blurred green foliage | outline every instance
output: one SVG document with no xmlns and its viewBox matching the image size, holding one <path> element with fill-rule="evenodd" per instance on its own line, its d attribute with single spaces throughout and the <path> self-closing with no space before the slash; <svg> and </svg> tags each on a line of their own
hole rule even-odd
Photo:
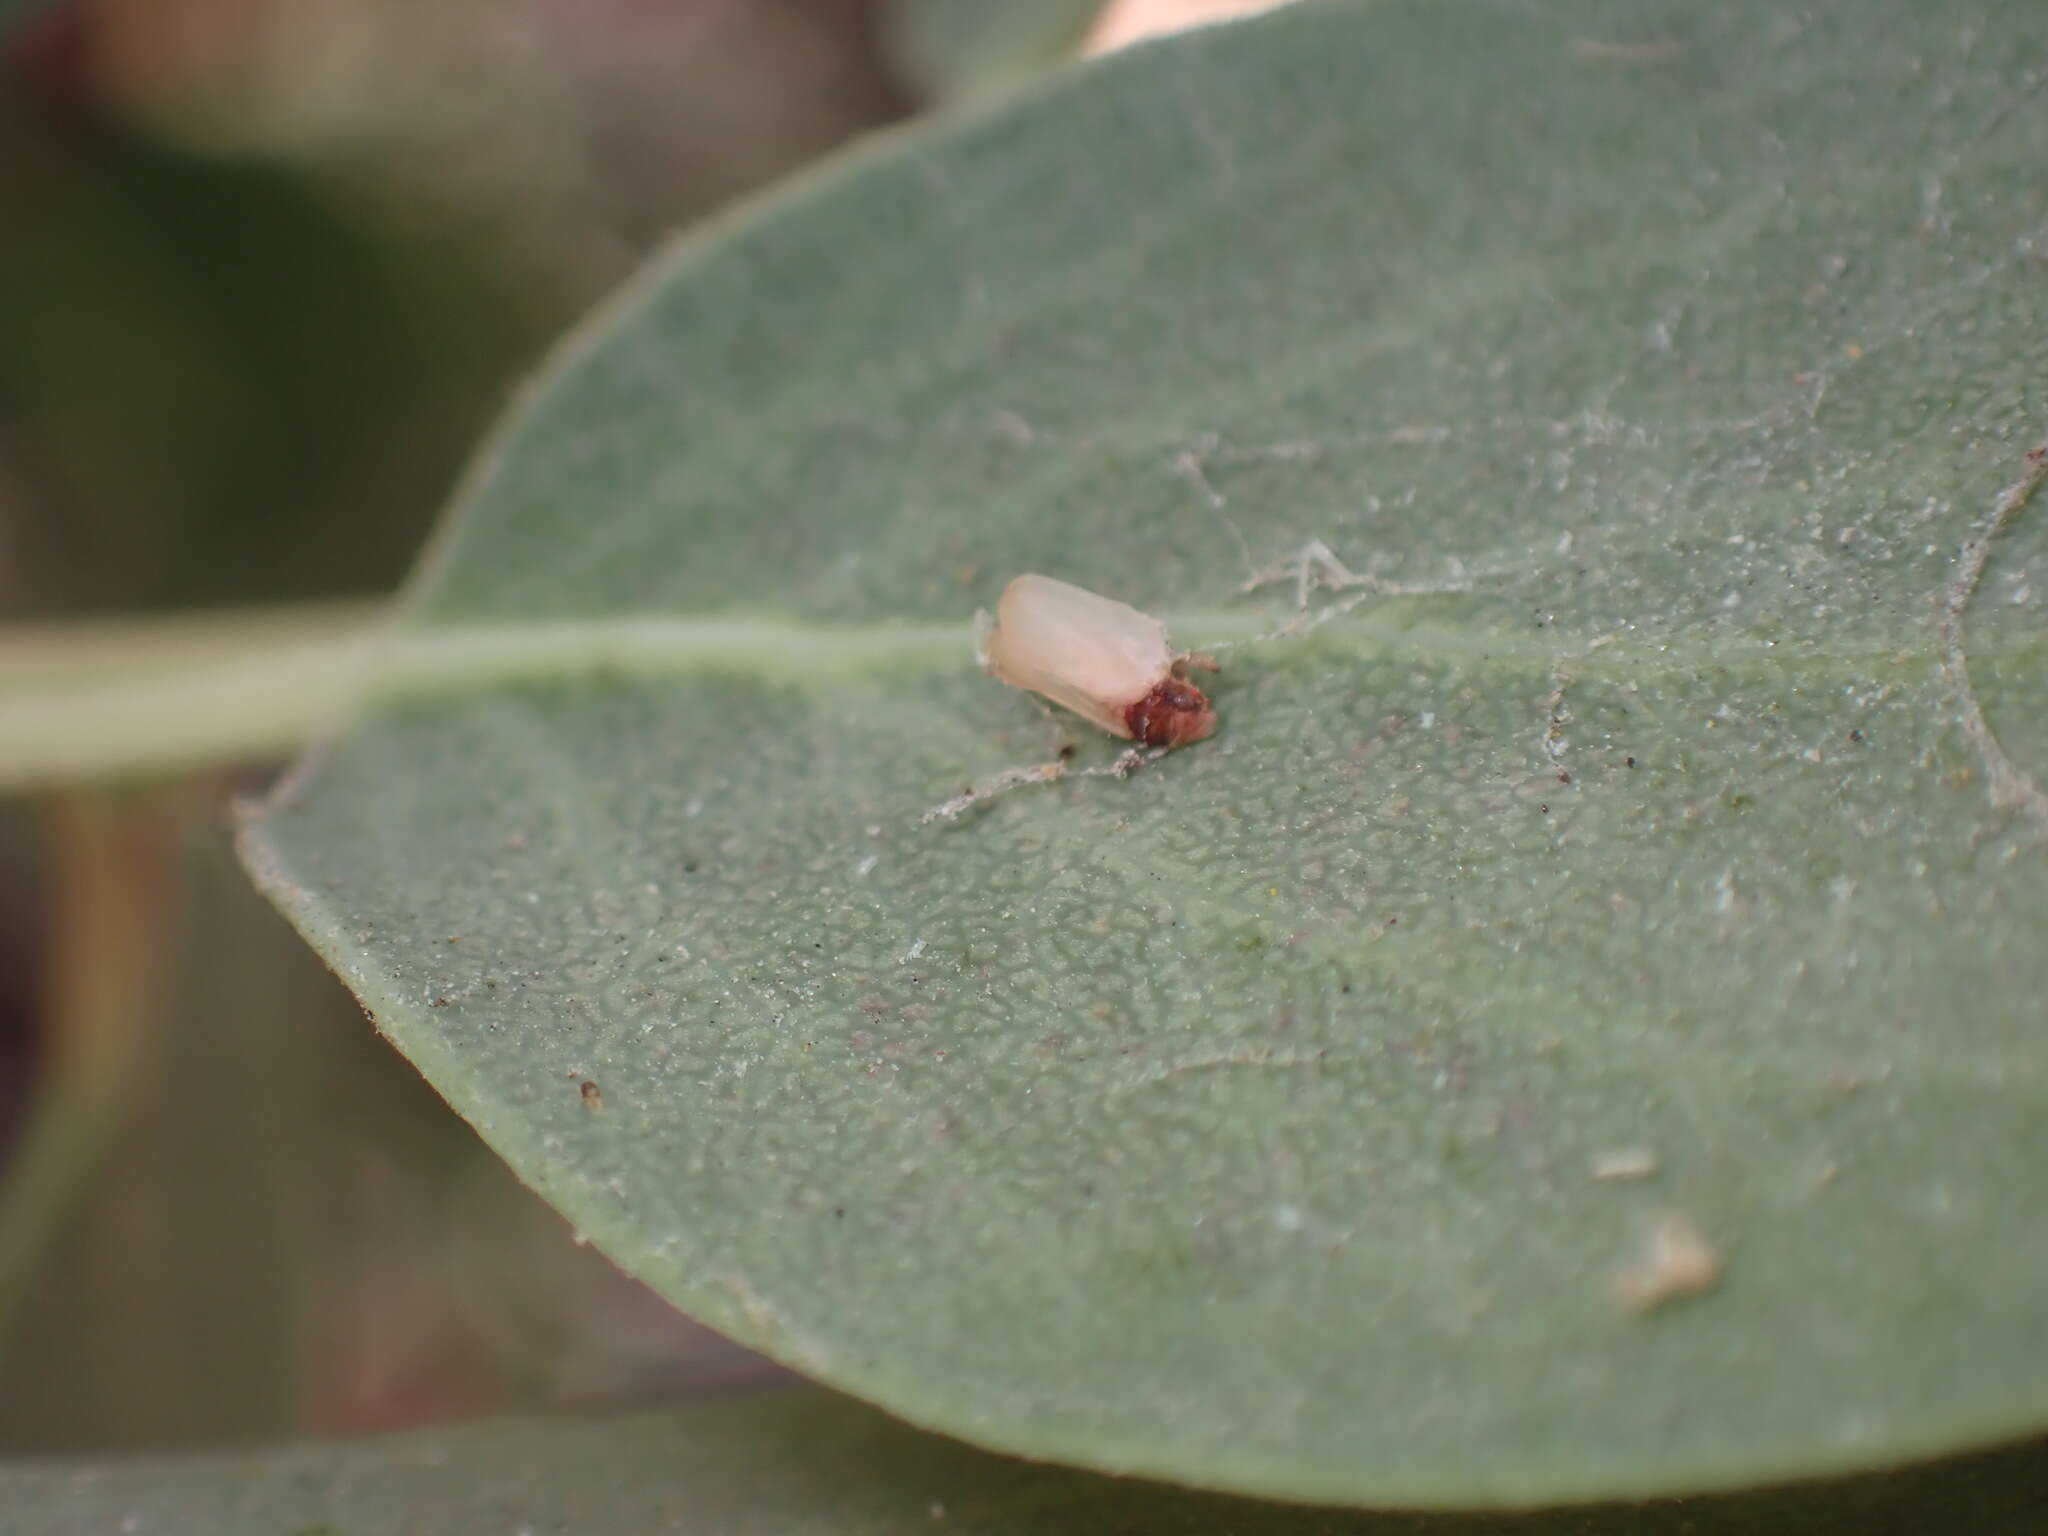
<svg viewBox="0 0 2048 1536">
<path fill-rule="evenodd" d="M 0 248 L 0 459 L 19 496 L 21 563 L 7 596 L 16 612 L 34 615 L 236 603 L 388 589 L 402 573 L 472 434 L 495 406 L 505 378 L 535 350 L 551 318 L 541 296 L 473 255 L 443 246 L 412 254 L 335 208 L 307 179 L 277 166 L 210 163 L 103 122 L 80 125 L 58 146 L 36 140 L 20 111 L 0 123 L 0 147 L 19 228 Z"/>
<path fill-rule="evenodd" d="M 880 0 L 627 0 L 599 11 L 533 1 L 332 7 L 279 0 L 5 0 L 0 33 L 0 620 L 74 619 L 387 593 L 404 573 L 478 435 L 549 341 L 668 232 L 916 104 L 886 54 Z M 357 1006 L 224 860 L 223 805 L 269 776 L 264 766 L 142 793 L 83 791 L 65 801 L 0 803 L 0 1157 L 0 1214 L 33 1219 L 34 1231 L 0 1235 L 0 1270 L 37 1248 L 0 1345 L 0 1451 L 84 1452 L 359 1429 L 508 1406 L 593 1401 L 759 1372 L 747 1358 L 632 1286 L 526 1192 L 366 1025 Z M 60 902 L 79 879 L 149 882 L 136 904 Z M 116 832 L 103 843 L 67 837 L 64 804 Z M 121 1060 L 80 1045 L 112 1012 Z"/>
</svg>

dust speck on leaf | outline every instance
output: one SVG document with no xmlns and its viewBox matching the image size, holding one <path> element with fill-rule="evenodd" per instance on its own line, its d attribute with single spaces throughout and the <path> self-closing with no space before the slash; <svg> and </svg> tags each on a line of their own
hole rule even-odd
<svg viewBox="0 0 2048 1536">
<path fill-rule="evenodd" d="M 1594 1154 L 1590 1163 L 1591 1176 L 1596 1180 L 1605 1181 L 1639 1180 L 1654 1175 L 1659 1165 L 1654 1150 L 1641 1144 L 1608 1149 Z"/>
<path fill-rule="evenodd" d="M 1718 1286 L 1723 1269 L 1719 1254 L 1689 1218 L 1675 1214 L 1666 1216 L 1653 1231 L 1643 1253 L 1615 1276 L 1612 1288 L 1615 1298 L 1635 1314 L 1647 1313 L 1679 1299 L 1704 1294 Z"/>
</svg>

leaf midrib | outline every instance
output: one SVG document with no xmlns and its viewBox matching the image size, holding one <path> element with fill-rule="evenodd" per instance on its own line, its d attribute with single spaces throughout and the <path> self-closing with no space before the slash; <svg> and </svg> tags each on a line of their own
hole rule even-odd
<svg viewBox="0 0 2048 1536">
<path fill-rule="evenodd" d="M 473 689 L 611 675 L 640 678 L 724 674 L 788 686 L 886 675 L 966 672 L 975 666 L 970 623 L 905 620 L 831 626 L 733 613 L 693 617 L 643 616 L 512 625 L 418 625 L 374 635 L 359 633 L 174 669 L 152 668 L 90 686 L 25 686 L 0 697 L 0 791 L 94 778 L 159 774 L 284 750 L 362 708 Z M 1286 611 L 1207 609 L 1170 617 L 1173 635 L 1193 648 L 1222 651 L 1233 664 L 1250 650 L 1266 667 L 1342 645 L 1356 651 L 1568 671 L 1577 678 L 1673 676 L 1713 666 L 1741 677 L 1820 663 L 1830 673 L 1905 675 L 1938 662 L 1932 623 L 1909 634 L 1774 638 L 1730 627 L 1700 627 L 1675 637 L 1652 630 L 1567 636 L 1555 629 L 1532 632 L 1505 607 L 1506 593 L 1455 597 L 1389 596 L 1351 610 L 1347 601 L 1309 615 L 1306 629 L 1291 631 Z M 1421 615 L 1448 602 L 1470 603 L 1483 622 L 1458 623 Z M 2022 636 L 2003 646 L 1972 645 L 1972 657 L 1998 658 L 2026 649 Z"/>
</svg>

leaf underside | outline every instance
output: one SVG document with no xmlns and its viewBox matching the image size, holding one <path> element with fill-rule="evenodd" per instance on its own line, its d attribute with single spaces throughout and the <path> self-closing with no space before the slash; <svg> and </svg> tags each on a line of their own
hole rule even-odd
<svg viewBox="0 0 2048 1536">
<path fill-rule="evenodd" d="M 2048 1423 L 2048 1058 L 2041 1049 L 2048 907 L 2048 508 L 2031 508 L 2027 452 L 2048 425 L 2038 340 L 2048 300 L 2047 15 L 2028 5 L 1387 1 L 1306 7 L 1120 56 L 994 116 L 868 151 L 672 253 L 570 346 L 485 457 L 413 595 L 398 647 L 517 631 L 504 666 L 392 691 L 300 772 L 246 836 L 251 867 L 399 1046 L 516 1169 L 632 1273 L 730 1335 L 926 1425 L 1029 1455 L 1298 1499 L 1455 1506 L 1665 1493 L 1896 1462 Z M 1087 727 L 1070 771 L 924 819 L 966 786 L 1053 759 L 1068 727 L 975 671 L 966 619 L 1019 571 L 1041 570 L 1166 615 L 1180 644 L 1218 651 L 1217 736 L 1120 779 Z M 1285 562 L 1313 539 L 1371 586 L 1294 581 Z M 1672 1230 L 1704 1240 L 1719 1282 L 1658 1255 Z"/>
<path fill-rule="evenodd" d="M 1927 1530 L 1967 1530 L 1974 1536 L 2034 1536 L 2043 1453 L 2018 1447 L 1857 1480 L 1641 1506 L 1458 1516 L 1368 1513 L 1276 1505 L 1012 1461 L 912 1430 L 846 1398 L 800 1389 L 580 1420 L 503 1420 L 341 1442 L 176 1458 L 0 1467 L 0 1504 L 18 1536 L 137 1530 L 157 1536 L 338 1536 L 358 1532 L 433 1532 L 437 1536 L 501 1536 L 519 1530 L 605 1536 L 892 1536 L 969 1531 L 982 1536 L 1344 1536 L 1919 1536 Z"/>
</svg>

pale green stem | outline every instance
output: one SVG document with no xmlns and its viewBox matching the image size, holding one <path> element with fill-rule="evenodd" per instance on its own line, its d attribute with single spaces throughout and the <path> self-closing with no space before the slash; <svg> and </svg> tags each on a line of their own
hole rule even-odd
<svg viewBox="0 0 2048 1536">
<path fill-rule="evenodd" d="M 0 791 L 17 791 L 108 779 L 148 778 L 289 751 L 355 695 L 371 651 L 375 609 L 364 607 L 96 625 L 54 626 L 0 633 Z"/>
<path fill-rule="evenodd" d="M 821 627 L 742 617 L 650 618 L 389 630 L 368 606 L 187 620 L 0 632 L 0 793 L 113 778 L 150 778 L 288 752 L 341 721 L 363 699 L 582 672 L 733 671 L 774 679 L 837 675 L 898 665 L 972 664 L 966 624 Z"/>
</svg>

